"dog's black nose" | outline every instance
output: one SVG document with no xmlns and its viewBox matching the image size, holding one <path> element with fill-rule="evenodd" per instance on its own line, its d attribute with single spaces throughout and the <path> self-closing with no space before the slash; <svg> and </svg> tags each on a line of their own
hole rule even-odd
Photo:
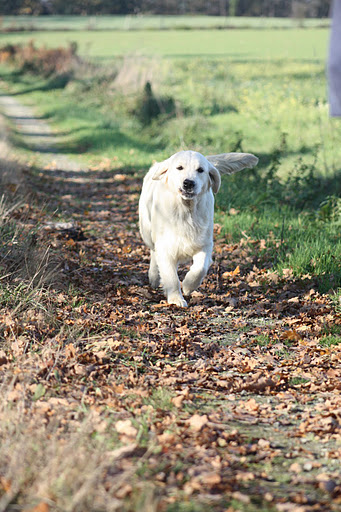
<svg viewBox="0 0 341 512">
<path fill-rule="evenodd" d="M 185 179 L 183 183 L 183 186 L 184 190 L 189 191 L 193 189 L 195 185 L 195 183 L 194 181 L 189 179 Z"/>
</svg>

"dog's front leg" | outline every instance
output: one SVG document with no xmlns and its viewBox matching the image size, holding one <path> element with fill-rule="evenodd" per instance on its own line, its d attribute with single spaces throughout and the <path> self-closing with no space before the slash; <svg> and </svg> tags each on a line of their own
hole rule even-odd
<svg viewBox="0 0 341 512">
<path fill-rule="evenodd" d="M 160 284 L 160 278 L 156 255 L 155 251 L 151 250 L 150 253 L 150 265 L 148 274 L 149 280 L 149 282 L 152 288 L 158 288 Z"/>
<path fill-rule="evenodd" d="M 211 258 L 211 250 L 210 248 L 206 251 L 202 251 L 198 253 L 193 256 L 193 263 L 189 271 L 186 275 L 182 284 L 182 287 L 184 295 L 190 295 L 201 283 L 203 279 L 206 275 L 212 261 Z"/>
<path fill-rule="evenodd" d="M 161 279 L 161 283 L 163 287 L 167 300 L 168 304 L 174 304 L 181 307 L 187 307 L 187 303 L 183 297 L 181 291 L 180 283 L 177 272 L 177 263 L 172 257 L 167 254 L 167 251 L 160 251 L 160 249 L 156 251 L 156 255 L 157 263 Z"/>
</svg>

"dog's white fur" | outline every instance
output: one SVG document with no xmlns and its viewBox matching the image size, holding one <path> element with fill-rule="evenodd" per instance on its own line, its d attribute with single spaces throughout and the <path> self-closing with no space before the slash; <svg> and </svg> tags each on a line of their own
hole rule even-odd
<svg viewBox="0 0 341 512">
<path fill-rule="evenodd" d="M 145 176 L 139 203 L 139 216 L 141 236 L 151 252 L 149 279 L 151 286 L 155 288 L 162 284 L 168 303 L 186 307 L 187 303 L 182 294 L 177 271 L 179 263 L 193 261 L 192 265 L 182 284 L 182 289 L 185 296 L 189 295 L 200 285 L 212 262 L 211 257 L 213 246 L 213 233 L 214 193 L 218 192 L 221 182 L 220 174 L 231 174 L 247 167 L 254 167 L 259 159 L 253 155 L 244 153 L 227 153 L 205 157 L 200 153 L 192 151 L 181 151 L 163 162 L 154 164 Z"/>
</svg>

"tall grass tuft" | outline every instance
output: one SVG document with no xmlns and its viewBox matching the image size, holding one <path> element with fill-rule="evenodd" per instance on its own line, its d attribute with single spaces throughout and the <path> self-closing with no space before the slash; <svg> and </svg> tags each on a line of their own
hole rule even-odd
<svg viewBox="0 0 341 512">
<path fill-rule="evenodd" d="M 38 226 L 33 225 L 29 215 L 32 199 L 27 193 L 27 186 L 21 166 L 12 161 L 3 159 L 0 163 L 0 183 L 4 192 L 0 198 L 0 315 L 1 319 L 0 335 L 9 339 L 23 331 L 24 316 L 31 310 L 31 315 L 45 315 L 48 308 L 46 298 L 46 293 L 49 287 L 57 281 L 58 275 L 57 270 L 58 264 L 55 258 L 51 256 L 50 248 L 39 241 Z M 7 347 L 3 344 L 2 349 Z"/>
<path fill-rule="evenodd" d="M 175 100 L 171 97 L 157 97 L 152 90 L 152 85 L 148 80 L 144 86 L 142 94 L 137 100 L 134 112 L 137 117 L 143 126 L 151 125 L 152 121 L 161 117 L 165 118 L 172 117 L 176 113 Z"/>
</svg>

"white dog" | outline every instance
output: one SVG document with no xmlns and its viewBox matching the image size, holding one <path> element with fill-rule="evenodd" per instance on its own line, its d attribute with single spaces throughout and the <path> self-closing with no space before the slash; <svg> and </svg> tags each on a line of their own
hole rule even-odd
<svg viewBox="0 0 341 512">
<path fill-rule="evenodd" d="M 141 236 L 151 252 L 149 279 L 151 286 L 155 288 L 162 284 L 168 303 L 186 307 L 187 303 L 182 294 L 177 271 L 179 263 L 193 261 L 191 266 L 182 283 L 182 289 L 185 296 L 189 295 L 200 285 L 212 262 L 213 236 L 214 194 L 218 192 L 221 182 L 220 174 L 232 174 L 245 168 L 250 168 L 258 164 L 258 158 L 251 154 L 241 153 L 229 153 L 205 157 L 200 153 L 192 151 L 181 151 L 163 162 L 154 164 L 145 176 L 139 203 L 139 219 Z"/>
</svg>

